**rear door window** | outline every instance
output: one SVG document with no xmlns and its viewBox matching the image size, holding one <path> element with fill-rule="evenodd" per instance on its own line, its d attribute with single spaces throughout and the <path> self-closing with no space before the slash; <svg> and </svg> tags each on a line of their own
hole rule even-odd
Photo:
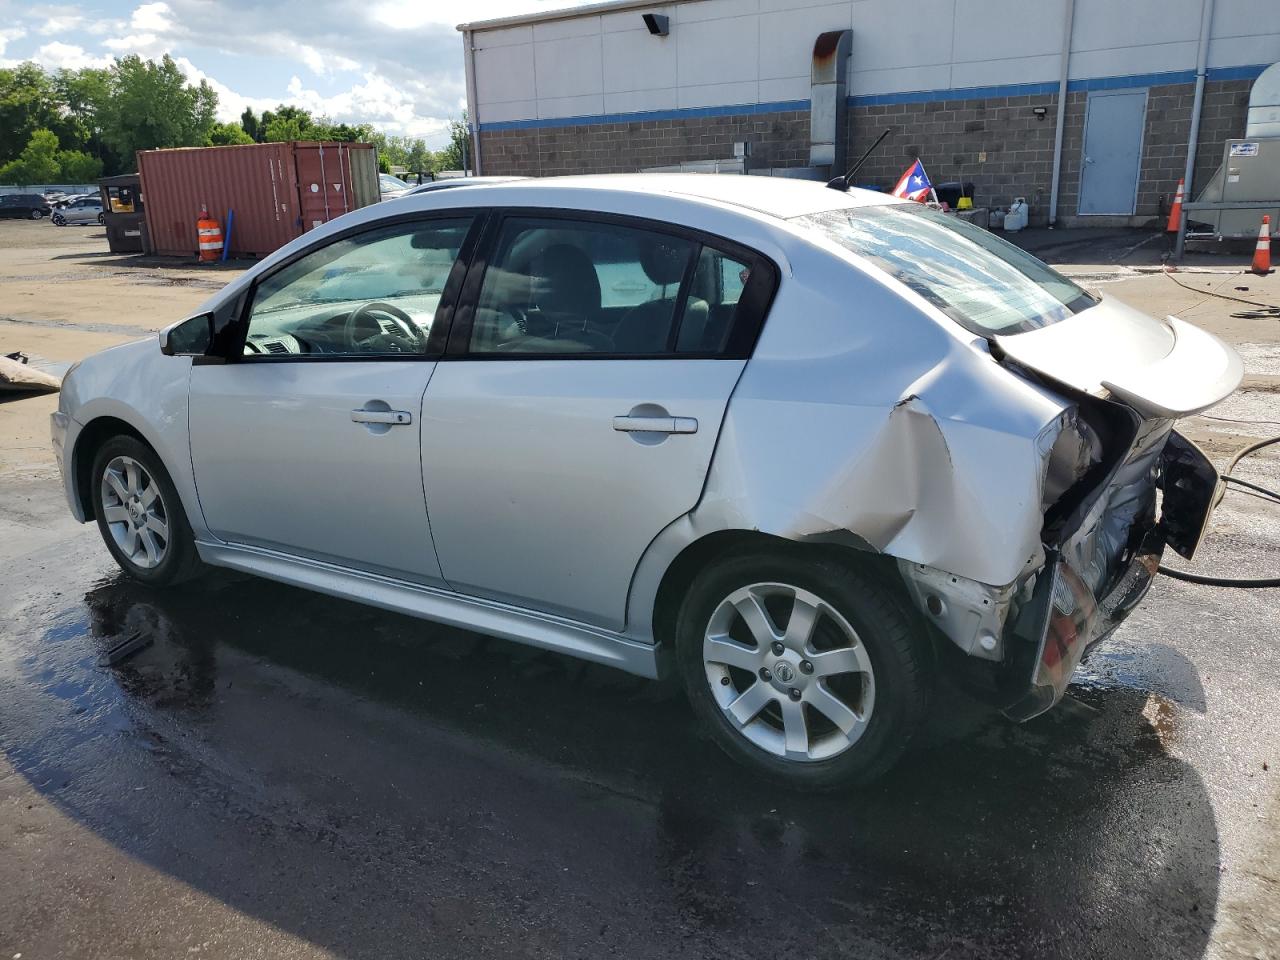
<svg viewBox="0 0 1280 960">
<path fill-rule="evenodd" d="M 623 223 L 511 217 L 502 221 L 480 288 L 465 352 L 496 357 L 541 356 L 655 357 L 688 355 L 705 356 L 745 355 L 772 293 L 773 276 L 763 264 L 759 269 L 761 296 L 743 297 L 757 256 L 724 251 L 712 238 L 701 239 Z"/>
</svg>

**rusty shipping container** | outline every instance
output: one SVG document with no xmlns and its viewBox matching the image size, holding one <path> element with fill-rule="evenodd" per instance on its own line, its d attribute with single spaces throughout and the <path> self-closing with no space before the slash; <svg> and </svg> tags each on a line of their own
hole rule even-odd
<svg viewBox="0 0 1280 960">
<path fill-rule="evenodd" d="M 371 144 L 328 142 L 291 142 L 281 143 L 140 151 L 137 156 L 149 238 L 148 254 L 194 256 L 198 247 L 196 223 L 203 206 L 227 230 L 228 211 L 235 211 L 229 246 L 232 256 L 264 256 L 316 226 L 380 199 L 375 148 Z"/>
</svg>

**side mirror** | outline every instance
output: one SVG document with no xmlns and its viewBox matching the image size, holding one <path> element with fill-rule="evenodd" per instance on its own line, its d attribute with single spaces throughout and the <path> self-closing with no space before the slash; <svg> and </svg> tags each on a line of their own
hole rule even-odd
<svg viewBox="0 0 1280 960">
<path fill-rule="evenodd" d="M 208 353 L 212 346 L 214 331 L 214 318 L 212 314 L 202 314 L 173 324 L 159 332 L 159 337 L 161 352 L 168 356 L 202 356 Z"/>
</svg>

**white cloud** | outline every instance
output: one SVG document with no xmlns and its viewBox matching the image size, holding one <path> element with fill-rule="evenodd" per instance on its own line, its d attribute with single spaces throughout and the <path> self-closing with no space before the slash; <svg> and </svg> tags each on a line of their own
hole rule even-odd
<svg viewBox="0 0 1280 960">
<path fill-rule="evenodd" d="M 18 27 L 0 29 L 0 56 L 5 53 L 6 47 L 9 42 L 21 39 L 26 35 L 25 29 Z"/>
<path fill-rule="evenodd" d="M 101 68 L 110 65 L 112 58 L 108 56 L 96 56 L 89 53 L 79 46 L 58 41 L 53 41 L 38 48 L 33 55 L 28 58 L 49 69 L 81 69 L 87 67 Z"/>
<path fill-rule="evenodd" d="M 257 112 L 274 108 L 281 100 L 277 97 L 253 97 L 241 95 L 211 76 L 203 72 L 185 57 L 177 57 L 174 62 L 191 84 L 198 84 L 202 80 L 206 81 L 218 96 L 217 119 L 224 122 L 237 122 L 247 106 Z"/>
<path fill-rule="evenodd" d="M 166 34 L 175 32 L 177 27 L 172 15 L 172 10 L 166 2 L 153 2 L 143 4 L 134 9 L 130 19 L 130 25 L 133 29 L 149 33 Z"/>
<path fill-rule="evenodd" d="M 315 90 L 305 88 L 300 78 L 295 76 L 289 81 L 287 102 L 300 106 L 318 116 L 322 115 L 341 122 L 370 123 L 387 133 L 420 137 L 438 136 L 447 130 L 448 118 L 418 116 L 414 96 L 401 86 L 374 72 L 365 73 L 363 82 L 335 95 L 325 96 Z"/>
</svg>

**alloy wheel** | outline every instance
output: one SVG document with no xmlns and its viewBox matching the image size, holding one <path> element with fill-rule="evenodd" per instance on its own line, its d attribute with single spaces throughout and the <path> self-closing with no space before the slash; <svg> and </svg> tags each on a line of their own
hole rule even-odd
<svg viewBox="0 0 1280 960">
<path fill-rule="evenodd" d="M 703 642 L 703 667 L 714 698 L 729 723 L 752 744 L 778 757 L 803 762 L 827 760 L 851 748 L 865 732 L 874 708 L 875 684 L 871 661 L 853 626 L 834 607 L 810 591 L 782 583 L 757 583 L 737 589 L 718 605 L 708 623 Z"/>
<path fill-rule="evenodd" d="M 121 553 L 133 564 L 142 569 L 153 569 L 165 559 L 170 543 L 169 517 L 159 485 L 142 464 L 129 456 L 117 456 L 108 463 L 103 473 L 100 488 L 100 501 L 108 530 Z"/>
</svg>

